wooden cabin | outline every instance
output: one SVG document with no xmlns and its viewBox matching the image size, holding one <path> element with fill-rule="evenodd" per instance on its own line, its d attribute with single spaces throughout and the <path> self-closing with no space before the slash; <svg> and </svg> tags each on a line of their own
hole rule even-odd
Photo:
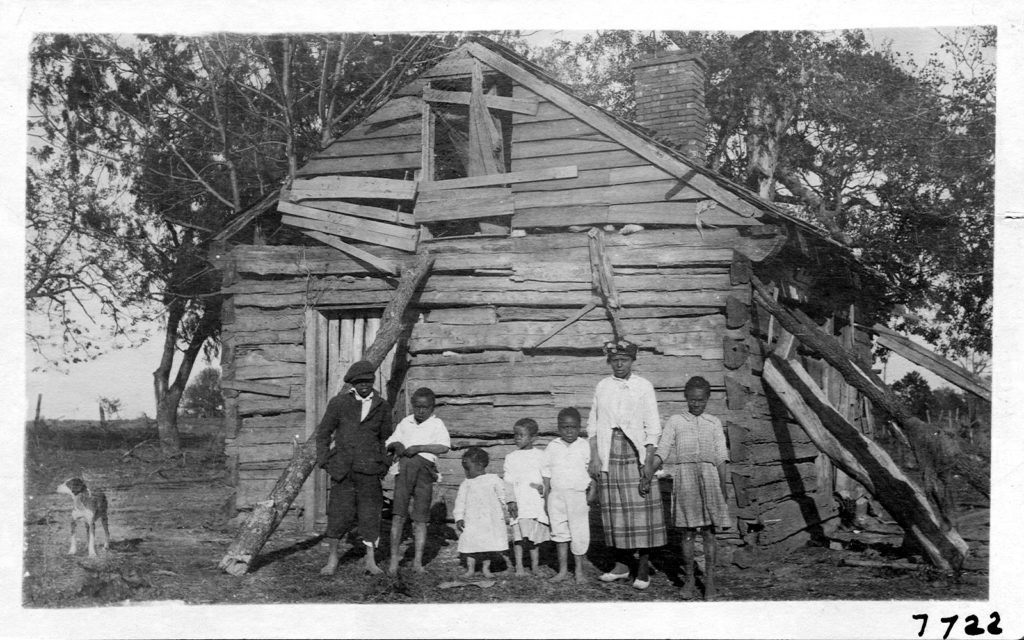
<svg viewBox="0 0 1024 640">
<path fill-rule="evenodd" d="M 515 420 L 531 416 L 550 438 L 559 409 L 575 405 L 586 418 L 595 384 L 609 372 L 600 348 L 616 326 L 641 348 L 634 370 L 655 384 L 662 419 L 686 411 L 682 388 L 689 376 L 702 375 L 713 385 L 709 410 L 725 423 L 732 460 L 730 498 L 737 526 L 722 536 L 737 545 L 799 544 L 836 521 L 835 492 L 858 489 L 821 454 L 760 378 L 765 350 L 788 337 L 752 300 L 752 275 L 771 287 L 780 300 L 796 304 L 869 363 L 871 342 L 853 323 L 872 325 L 879 304 L 862 293 L 881 290 L 873 275 L 827 234 L 699 165 L 706 118 L 703 102 L 706 69 L 699 56 L 671 51 L 636 64 L 637 124 L 624 121 L 583 100 L 522 57 L 483 38 L 470 39 L 309 161 L 260 224 L 271 231 L 265 244 L 234 244 L 223 254 L 225 300 L 222 365 L 227 415 L 227 453 L 237 510 L 265 499 L 299 442 L 312 435 L 328 399 L 342 387 L 341 375 L 372 341 L 402 269 L 423 252 L 437 257 L 414 301 L 410 327 L 380 369 L 378 385 L 390 398 L 397 420 L 409 413 L 409 395 L 420 386 L 432 387 L 455 448 L 440 464 L 444 478 L 434 496 L 439 505 L 451 500 L 461 478 L 460 449 L 472 444 L 487 447 L 499 474 Z M 873 429 L 869 406 L 825 362 L 805 357 L 803 362 L 836 407 L 865 433 Z M 310 529 L 324 520 L 325 478 L 318 470 L 294 505 Z"/>
</svg>

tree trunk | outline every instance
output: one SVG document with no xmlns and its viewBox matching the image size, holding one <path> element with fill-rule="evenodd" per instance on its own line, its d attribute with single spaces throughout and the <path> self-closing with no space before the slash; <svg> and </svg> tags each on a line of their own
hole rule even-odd
<svg viewBox="0 0 1024 640">
<path fill-rule="evenodd" d="M 828 403 L 822 391 L 799 365 L 773 354 L 765 364 L 764 377 L 798 420 L 813 442 L 841 469 L 862 484 L 879 501 L 898 523 L 925 551 L 933 565 L 945 571 L 959 571 L 968 550 L 966 544 L 955 530 L 946 529 L 937 511 L 929 501 L 928 496 L 905 475 L 882 448 L 862 434 Z"/>
<path fill-rule="evenodd" d="M 217 567 L 237 576 L 245 574 L 300 492 L 304 483 L 314 468 L 316 449 L 315 437 L 311 436 L 296 451 L 289 465 L 284 469 L 268 499 L 254 505 L 253 510 Z M 396 343 L 404 328 L 406 311 L 434 262 L 433 256 L 424 254 L 401 277 L 393 296 L 383 312 L 381 325 L 373 342 L 363 355 L 375 368 L 380 366 L 386 355 Z M 307 384 L 316 383 L 307 379 Z"/>
<path fill-rule="evenodd" d="M 180 451 L 181 442 L 177 424 L 177 411 L 181 393 L 166 392 L 160 399 L 157 406 L 156 417 L 159 440 L 163 453 L 170 454 Z"/>
</svg>

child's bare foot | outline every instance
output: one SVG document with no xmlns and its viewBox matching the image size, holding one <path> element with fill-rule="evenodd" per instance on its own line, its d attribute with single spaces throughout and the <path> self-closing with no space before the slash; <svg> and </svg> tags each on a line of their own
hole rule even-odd
<svg viewBox="0 0 1024 640">
<path fill-rule="evenodd" d="M 425 573 L 426 571 L 424 567 L 421 563 L 414 563 L 412 566 L 412 570 L 416 573 Z"/>
<path fill-rule="evenodd" d="M 581 571 L 577 571 L 575 574 L 575 584 L 584 584 L 588 582 L 586 575 Z"/>
<path fill-rule="evenodd" d="M 365 565 L 365 571 L 372 575 L 380 575 L 384 573 L 377 565 L 375 560 L 373 556 L 373 551 L 374 550 L 370 549 L 366 558 Z"/>
<path fill-rule="evenodd" d="M 569 574 L 566 572 L 560 572 L 550 579 L 550 581 L 555 583 L 564 581 L 569 578 Z"/>
<path fill-rule="evenodd" d="M 396 575 L 398 571 L 399 561 L 396 559 L 392 559 L 389 563 L 387 570 L 387 573 L 391 575 Z"/>
<path fill-rule="evenodd" d="M 471 579 L 475 576 L 475 572 L 473 569 L 469 569 L 463 574 L 463 578 L 467 579 Z"/>
<path fill-rule="evenodd" d="M 320 575 L 329 576 L 334 575 L 336 571 L 339 562 L 338 558 L 331 556 L 328 560 L 324 567 L 320 571 Z"/>
<path fill-rule="evenodd" d="M 530 575 L 530 571 L 524 567 L 520 566 L 515 569 L 515 576 L 522 577 Z"/>
<path fill-rule="evenodd" d="M 489 568 L 486 568 L 482 569 L 481 573 L 484 577 L 489 579 L 494 577 L 492 573 Z"/>
</svg>

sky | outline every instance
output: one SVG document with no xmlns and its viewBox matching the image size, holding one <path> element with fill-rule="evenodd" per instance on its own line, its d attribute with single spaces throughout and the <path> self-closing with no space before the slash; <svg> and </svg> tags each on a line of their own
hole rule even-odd
<svg viewBox="0 0 1024 640">
<path fill-rule="evenodd" d="M 834 0 L 673 0 L 667 3 L 642 0 L 416 0 L 293 0 L 289 2 L 180 0 L 141 3 L 136 0 L 0 0 L 0 42 L 6 54 L 0 65 L 0 141 L 7 153 L 0 155 L 0 298 L 13 302 L 0 319 L 0 378 L 10 390 L 5 447 L 0 448 L 0 480 L 6 488 L 0 505 L 10 517 L 0 519 L 0 636 L 24 638 L 63 638 L 73 629 L 106 637 L 394 637 L 397 619 L 406 637 L 483 637 L 509 634 L 521 637 L 665 637 L 669 635 L 711 637 L 874 638 L 916 637 L 921 624 L 910 616 L 925 612 L 933 618 L 927 637 L 939 637 L 938 617 L 973 613 L 986 620 L 990 611 L 1002 611 L 1005 637 L 1024 637 L 1024 619 L 1018 614 L 1024 550 L 1019 543 L 1020 497 L 1024 491 L 1024 437 L 1018 355 L 1024 351 L 1018 274 L 1024 272 L 1024 190 L 1024 109 L 1020 109 L 1024 80 L 1024 11 L 1019 0 Z M 36 399 L 27 386 L 45 384 L 44 414 L 57 416 L 80 405 L 91 418 L 96 395 L 114 390 L 152 416 L 150 375 L 157 358 L 142 349 L 112 354 L 63 376 L 50 375 L 44 380 L 27 376 L 22 293 L 25 50 L 33 31 L 179 32 L 333 30 L 438 30 L 514 28 L 666 28 L 742 30 L 794 28 L 897 27 L 999 23 L 999 136 L 997 143 L 996 305 L 995 309 L 993 495 L 992 559 L 987 602 L 773 602 L 769 603 L 724 602 L 692 607 L 676 603 L 554 604 L 495 604 L 484 616 L 480 606 L 348 607 L 335 605 L 210 607 L 157 603 L 153 606 L 43 611 L 20 608 L 22 521 L 23 431 L 18 424 Z M 883 37 L 903 37 L 907 47 L 931 37 L 926 33 L 885 32 Z M 514 619 L 514 628 L 493 622 Z"/>
<path fill-rule="evenodd" d="M 38 395 L 42 394 L 41 415 L 50 419 L 98 419 L 98 402 L 100 397 L 119 399 L 121 403 L 121 417 L 135 418 L 145 414 L 152 417 L 156 414 L 151 375 L 161 356 L 160 328 L 154 323 L 149 330 L 155 337 L 132 348 L 110 349 L 103 355 L 89 362 L 56 368 L 36 353 L 27 352 L 25 393 L 27 417 L 34 416 Z M 939 50 L 942 40 L 941 32 L 950 32 L 951 28 L 882 28 L 868 30 L 869 41 L 880 47 L 889 40 L 895 49 L 922 61 L 930 54 Z M 933 387 L 948 385 L 938 377 L 915 366 L 895 354 L 884 367 L 885 381 L 899 380 L 911 368 L 920 371 Z M 587 31 L 571 30 L 539 30 L 528 39 L 534 46 L 543 46 L 557 39 L 578 40 Z M 193 369 L 193 379 L 204 367 L 219 364 L 199 361 Z"/>
</svg>

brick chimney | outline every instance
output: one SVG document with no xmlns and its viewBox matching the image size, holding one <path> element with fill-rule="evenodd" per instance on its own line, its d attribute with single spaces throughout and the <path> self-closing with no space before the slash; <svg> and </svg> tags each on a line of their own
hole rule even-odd
<svg viewBox="0 0 1024 640">
<path fill-rule="evenodd" d="M 707 122 L 707 113 L 705 104 L 706 62 L 697 54 L 684 51 L 663 51 L 651 57 L 633 63 L 636 104 L 636 123 L 653 130 L 659 138 L 666 138 L 684 150 L 687 155 L 703 163 Z"/>
</svg>

